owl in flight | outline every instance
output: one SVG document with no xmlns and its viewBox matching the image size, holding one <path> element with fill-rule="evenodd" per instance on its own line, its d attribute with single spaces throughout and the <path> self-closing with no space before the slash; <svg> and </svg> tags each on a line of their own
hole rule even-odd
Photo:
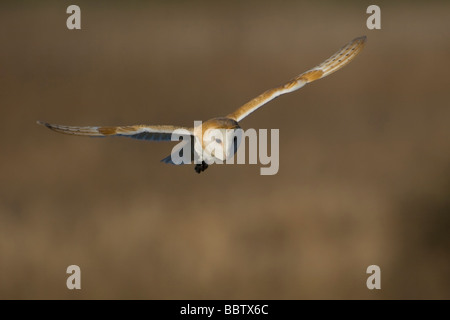
<svg viewBox="0 0 450 320">
<path fill-rule="evenodd" d="M 366 40 L 366 35 L 354 39 L 325 61 L 313 68 L 301 74 L 280 86 L 266 91 L 248 102 L 233 112 L 224 117 L 213 118 L 195 127 L 184 127 L 168 125 L 142 125 L 120 126 L 87 126 L 83 127 L 52 124 L 38 121 L 38 124 L 43 125 L 54 131 L 66 134 L 95 137 L 116 136 L 122 136 L 142 140 L 171 141 L 173 132 L 182 132 L 194 141 L 191 151 L 193 157 L 201 158 L 202 162 L 195 165 L 195 170 L 198 174 L 207 169 L 208 165 L 216 160 L 221 161 L 232 158 L 237 150 L 234 138 L 234 132 L 240 128 L 239 122 L 253 112 L 276 97 L 299 89 L 309 83 L 327 76 L 345 66 L 357 56 L 364 47 Z M 172 154 L 160 161 L 175 164 L 172 160 Z M 218 131 L 223 132 L 220 139 L 212 136 L 212 132 Z"/>
</svg>

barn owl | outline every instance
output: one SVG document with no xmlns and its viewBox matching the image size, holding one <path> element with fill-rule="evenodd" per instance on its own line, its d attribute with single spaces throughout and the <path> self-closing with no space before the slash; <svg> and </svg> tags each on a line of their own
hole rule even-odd
<svg viewBox="0 0 450 320">
<path fill-rule="evenodd" d="M 142 140 L 171 141 L 173 132 L 193 138 L 192 156 L 202 159 L 200 163 L 195 162 L 195 172 L 200 173 L 207 169 L 209 164 L 217 160 L 222 161 L 233 157 L 237 149 L 234 138 L 235 131 L 240 129 L 239 122 L 262 106 L 280 95 L 298 90 L 310 82 L 323 78 L 344 67 L 358 55 L 365 45 L 366 37 L 362 36 L 354 39 L 325 61 L 313 68 L 295 77 L 283 85 L 268 90 L 251 100 L 233 112 L 223 117 L 213 118 L 204 122 L 200 126 L 184 127 L 169 125 L 142 125 L 120 126 L 65 126 L 38 121 L 38 124 L 43 125 L 56 132 L 73 135 L 97 137 L 114 136 L 123 136 Z M 160 161 L 175 164 L 172 160 L 172 154 Z M 221 132 L 221 135 L 217 135 L 217 131 Z"/>
</svg>

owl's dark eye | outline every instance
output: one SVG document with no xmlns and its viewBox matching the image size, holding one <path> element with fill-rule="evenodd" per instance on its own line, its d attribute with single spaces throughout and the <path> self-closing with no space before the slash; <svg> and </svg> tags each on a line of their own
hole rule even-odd
<svg viewBox="0 0 450 320">
<path fill-rule="evenodd" d="M 221 144 L 222 142 L 222 140 L 217 138 L 216 140 L 215 138 L 216 143 Z"/>
</svg>

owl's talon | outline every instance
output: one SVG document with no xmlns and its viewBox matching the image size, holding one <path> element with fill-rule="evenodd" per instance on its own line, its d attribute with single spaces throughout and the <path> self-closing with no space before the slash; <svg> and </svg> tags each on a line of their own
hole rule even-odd
<svg viewBox="0 0 450 320">
<path fill-rule="evenodd" d="M 194 168 L 197 173 L 199 174 L 204 171 L 208 168 L 208 164 L 205 162 L 203 160 L 201 164 L 196 164 L 195 168 Z"/>
</svg>

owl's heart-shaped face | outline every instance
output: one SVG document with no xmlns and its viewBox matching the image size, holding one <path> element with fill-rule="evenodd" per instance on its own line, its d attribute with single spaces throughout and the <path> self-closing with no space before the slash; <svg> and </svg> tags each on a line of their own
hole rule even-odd
<svg viewBox="0 0 450 320">
<path fill-rule="evenodd" d="M 235 128 L 237 129 L 210 129 L 206 130 L 203 136 L 203 153 L 207 156 L 223 162 L 233 157 L 238 147 L 238 143 L 240 142 L 240 135 L 242 130 Z"/>
</svg>

